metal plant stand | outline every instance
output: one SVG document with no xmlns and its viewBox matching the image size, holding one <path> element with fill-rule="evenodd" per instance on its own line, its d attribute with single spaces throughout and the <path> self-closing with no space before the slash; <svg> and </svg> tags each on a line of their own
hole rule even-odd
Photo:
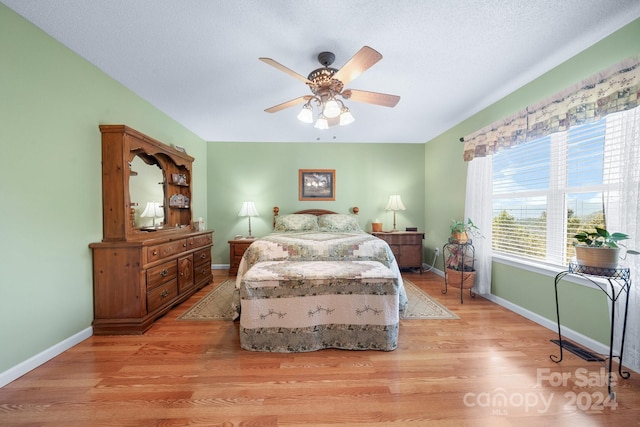
<svg viewBox="0 0 640 427">
<path fill-rule="evenodd" d="M 446 295 L 449 285 L 460 289 L 460 302 L 463 303 L 463 297 L 464 289 L 469 289 L 470 296 L 474 298 L 476 294 L 472 291 L 475 281 L 475 249 L 470 239 L 463 244 L 451 239 L 443 247 L 443 258 L 445 277 L 445 287 L 441 292 Z"/>
<path fill-rule="evenodd" d="M 574 275 L 582 277 L 595 285 L 604 292 L 611 301 L 610 341 L 609 346 L 608 371 L 607 383 L 609 396 L 613 399 L 615 396 L 611 389 L 612 360 L 615 357 L 619 359 L 618 372 L 621 378 L 626 379 L 630 378 L 630 372 L 622 370 L 623 357 L 627 319 L 630 285 L 631 287 L 630 268 L 601 268 L 591 267 L 570 263 L 569 269 L 558 274 L 555 278 L 555 296 L 558 331 L 559 356 L 554 355 L 550 355 L 551 360 L 557 363 L 563 360 L 563 344 L 562 340 L 558 294 L 558 284 L 566 275 Z M 624 313 L 620 351 L 619 355 L 613 355 L 613 345 L 615 326 L 616 301 L 624 292 Z M 608 287 L 602 282 L 604 281 L 608 282 Z"/>
</svg>

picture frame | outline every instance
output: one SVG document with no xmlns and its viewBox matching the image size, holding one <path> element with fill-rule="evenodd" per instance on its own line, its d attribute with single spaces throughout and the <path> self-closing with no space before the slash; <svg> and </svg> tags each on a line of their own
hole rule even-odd
<svg viewBox="0 0 640 427">
<path fill-rule="evenodd" d="M 335 201 L 335 192 L 336 178 L 334 169 L 299 169 L 299 201 Z"/>
<path fill-rule="evenodd" d="M 183 186 L 187 186 L 188 184 L 186 174 L 172 173 L 174 174 L 171 174 L 172 179 L 172 183 L 178 185 Z"/>
</svg>

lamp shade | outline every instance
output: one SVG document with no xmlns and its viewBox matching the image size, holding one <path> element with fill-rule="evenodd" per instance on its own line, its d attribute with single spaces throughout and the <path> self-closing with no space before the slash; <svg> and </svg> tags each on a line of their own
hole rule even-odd
<svg viewBox="0 0 640 427">
<path fill-rule="evenodd" d="M 159 202 L 147 202 L 146 206 L 144 210 L 141 214 L 140 216 L 143 217 L 156 218 L 160 218 L 164 217 L 164 213 L 162 208 Z"/>
<path fill-rule="evenodd" d="M 302 109 L 298 115 L 297 118 L 301 121 L 305 123 L 313 123 L 313 113 L 310 105 L 306 104 Z"/>
<path fill-rule="evenodd" d="M 243 217 L 250 217 L 259 216 L 259 214 L 255 206 L 254 202 L 250 201 L 247 201 L 243 202 L 242 206 L 238 214 L 238 216 Z"/>
<path fill-rule="evenodd" d="M 399 210 L 406 210 L 406 209 L 401 199 L 401 195 L 391 195 L 389 199 L 388 203 L 386 207 L 386 210 L 398 211 Z"/>
<path fill-rule="evenodd" d="M 340 115 L 341 111 L 340 105 L 338 103 L 335 99 L 331 98 L 326 103 L 324 107 L 323 112 L 324 116 L 330 118 L 338 117 Z"/>
</svg>

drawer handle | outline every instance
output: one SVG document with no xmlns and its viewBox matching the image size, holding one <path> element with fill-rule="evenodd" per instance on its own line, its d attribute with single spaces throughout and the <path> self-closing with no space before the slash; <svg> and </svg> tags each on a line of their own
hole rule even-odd
<svg viewBox="0 0 640 427">
<path fill-rule="evenodd" d="M 168 271 L 167 269 L 163 269 L 160 273 L 160 274 L 162 277 L 166 277 L 168 275 Z"/>
<path fill-rule="evenodd" d="M 154 255 L 154 256 L 158 254 L 158 253 L 157 249 L 154 249 L 152 254 Z"/>
<path fill-rule="evenodd" d="M 208 256 L 207 255 L 203 253 L 203 254 L 200 255 L 201 260 L 202 259 L 204 259 Z"/>
<path fill-rule="evenodd" d="M 201 271 L 201 274 L 205 274 L 207 271 L 204 267 Z"/>
<path fill-rule="evenodd" d="M 186 247 L 187 246 L 186 243 L 183 243 L 183 247 Z"/>
<path fill-rule="evenodd" d="M 161 298 L 166 298 L 169 294 L 169 293 L 166 289 L 162 291 L 160 295 Z"/>
</svg>

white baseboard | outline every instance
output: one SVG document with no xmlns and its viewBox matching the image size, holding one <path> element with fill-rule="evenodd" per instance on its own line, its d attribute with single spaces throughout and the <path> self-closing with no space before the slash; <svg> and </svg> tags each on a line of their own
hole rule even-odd
<svg viewBox="0 0 640 427">
<path fill-rule="evenodd" d="M 557 323 L 526 309 L 494 295 L 489 294 L 481 296 L 499 305 L 536 323 L 556 333 L 551 339 L 557 339 L 557 332 L 558 330 Z M 563 325 L 562 330 L 563 338 L 567 338 L 596 353 L 608 355 L 609 351 L 608 346 L 590 338 Z M 444 278 L 444 272 L 433 267 L 431 271 Z M 423 264 L 426 272 L 431 266 Z M 550 354 L 554 352 L 551 350 Z"/>
<path fill-rule="evenodd" d="M 1 388 L 25 374 L 57 356 L 65 351 L 92 336 L 92 327 L 89 327 L 58 343 L 36 355 L 1 373 L 0 374 L 0 388 Z"/>
<path fill-rule="evenodd" d="M 540 325 L 554 332 L 556 334 L 550 335 L 550 339 L 557 339 L 558 327 L 556 322 L 548 319 L 499 297 L 489 294 L 481 296 Z M 562 325 L 562 334 L 563 338 L 567 338 L 579 344 L 596 353 L 609 355 L 609 347 L 606 345 Z M 554 353 L 555 349 L 551 349 L 550 354 Z"/>
<path fill-rule="evenodd" d="M 211 267 L 212 269 L 217 270 L 227 270 L 230 268 L 230 264 L 212 264 Z"/>
</svg>

